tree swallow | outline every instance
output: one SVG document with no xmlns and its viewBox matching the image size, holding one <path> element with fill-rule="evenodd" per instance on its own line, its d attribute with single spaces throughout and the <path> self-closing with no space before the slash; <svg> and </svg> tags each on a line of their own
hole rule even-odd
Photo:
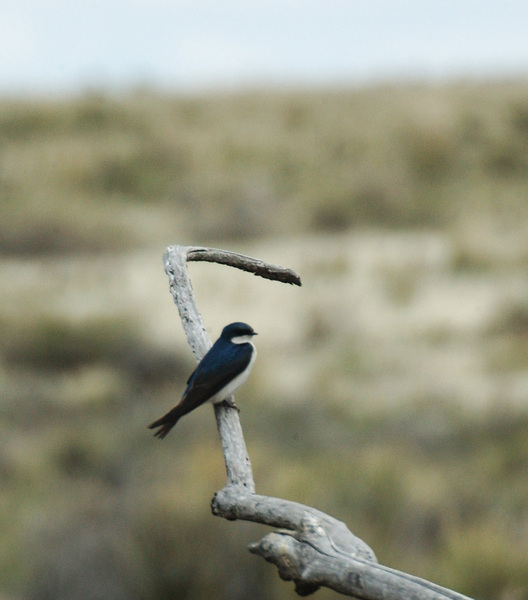
<svg viewBox="0 0 528 600">
<path fill-rule="evenodd" d="M 255 346 L 251 342 L 252 337 L 257 334 L 249 324 L 236 322 L 224 327 L 221 335 L 200 362 L 187 381 L 187 386 L 179 403 L 171 410 L 163 416 L 149 425 L 150 429 L 160 428 L 153 434 L 161 440 L 165 437 L 181 417 L 206 402 L 219 403 L 226 401 L 247 379 L 251 370 L 257 354 Z"/>
</svg>

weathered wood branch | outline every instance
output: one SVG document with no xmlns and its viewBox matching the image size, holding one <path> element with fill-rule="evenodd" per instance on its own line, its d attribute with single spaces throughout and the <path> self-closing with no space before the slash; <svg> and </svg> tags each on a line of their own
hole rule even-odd
<svg viewBox="0 0 528 600">
<path fill-rule="evenodd" d="M 306 596 L 325 586 L 349 596 L 370 600 L 469 600 L 467 597 L 424 580 L 380 565 L 370 547 L 352 533 L 344 523 L 316 509 L 294 502 L 256 494 L 252 470 L 237 411 L 224 405 L 215 404 L 214 408 L 225 460 L 228 484 L 216 493 L 212 501 L 212 514 L 231 520 L 248 520 L 280 529 L 265 536 L 260 542 L 251 544 L 248 550 L 277 565 L 281 578 L 294 581 L 297 594 Z M 187 261 L 208 261 L 235 267 L 265 278 L 301 286 L 301 279 L 294 271 L 235 253 L 216 249 L 178 246 L 169 246 L 164 257 L 164 266 L 170 282 L 170 289 L 177 307 L 190 347 L 198 361 L 212 347 L 197 307 L 186 265 Z"/>
<path fill-rule="evenodd" d="M 202 261 L 213 262 L 230 266 L 249 272 L 264 278 L 301 286 L 301 280 L 299 275 L 292 270 L 279 266 L 270 264 L 254 258 L 223 250 L 199 247 L 189 247 L 187 250 L 187 261 Z"/>
</svg>

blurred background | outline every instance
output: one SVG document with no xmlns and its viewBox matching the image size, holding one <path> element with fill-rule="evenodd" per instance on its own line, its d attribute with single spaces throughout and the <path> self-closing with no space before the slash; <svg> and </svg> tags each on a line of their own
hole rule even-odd
<svg viewBox="0 0 528 600">
<path fill-rule="evenodd" d="M 258 360 L 249 381 L 236 396 L 259 492 L 302 502 L 334 515 L 372 546 L 381 562 L 483 600 L 528 599 L 528 4 L 524 2 L 374 1 L 237 2 L 2 0 L 0 8 L 0 594 L 1 600 L 124 599 L 294 599 L 293 585 L 279 580 L 275 568 L 247 552 L 246 545 L 269 531 L 262 526 L 221 521 L 210 514 L 210 497 L 225 484 L 224 466 L 212 409 L 206 406 L 186 417 L 161 444 L 145 426 L 175 404 L 194 365 L 162 267 L 162 254 L 168 244 L 212 245 L 294 268 L 304 280 L 302 289 L 267 281 L 225 267 L 195 263 L 189 267 L 199 306 L 212 339 L 232 320 L 248 321 L 257 331 Z M 332 599 L 336 594 L 322 589 L 316 597 Z"/>
</svg>

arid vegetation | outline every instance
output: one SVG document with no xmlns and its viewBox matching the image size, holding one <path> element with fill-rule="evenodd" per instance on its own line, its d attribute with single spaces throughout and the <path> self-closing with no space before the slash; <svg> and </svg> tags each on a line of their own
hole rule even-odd
<svg viewBox="0 0 528 600">
<path fill-rule="evenodd" d="M 223 462 L 211 408 L 205 407 L 184 419 L 163 443 L 153 439 L 145 426 L 175 402 L 193 365 L 161 265 L 161 254 L 169 243 L 221 246 L 294 268 L 304 280 L 297 290 L 213 265 L 190 265 L 199 305 L 212 338 L 231 320 L 247 320 L 258 330 L 258 364 L 237 398 L 259 492 L 310 504 L 341 519 L 373 548 L 382 562 L 480 599 L 518 600 L 528 592 L 528 82 L 509 82 L 390 86 L 353 90 L 254 91 L 229 95 L 171 97 L 140 90 L 119 98 L 96 92 L 65 100 L 0 100 L 0 390 L 0 526 L 0 595 L 8 599 L 294 598 L 293 587 L 279 580 L 273 568 L 247 553 L 245 544 L 263 533 L 256 525 L 226 523 L 210 515 L 209 498 L 224 482 Z"/>
</svg>

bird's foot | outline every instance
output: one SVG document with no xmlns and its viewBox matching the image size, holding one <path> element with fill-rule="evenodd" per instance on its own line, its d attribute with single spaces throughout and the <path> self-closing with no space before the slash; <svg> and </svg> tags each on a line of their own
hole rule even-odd
<svg viewBox="0 0 528 600">
<path fill-rule="evenodd" d="M 236 412 L 240 412 L 240 410 L 236 404 L 233 398 L 228 398 L 224 400 L 223 400 L 221 404 L 224 406 L 235 409 L 238 411 Z"/>
</svg>

